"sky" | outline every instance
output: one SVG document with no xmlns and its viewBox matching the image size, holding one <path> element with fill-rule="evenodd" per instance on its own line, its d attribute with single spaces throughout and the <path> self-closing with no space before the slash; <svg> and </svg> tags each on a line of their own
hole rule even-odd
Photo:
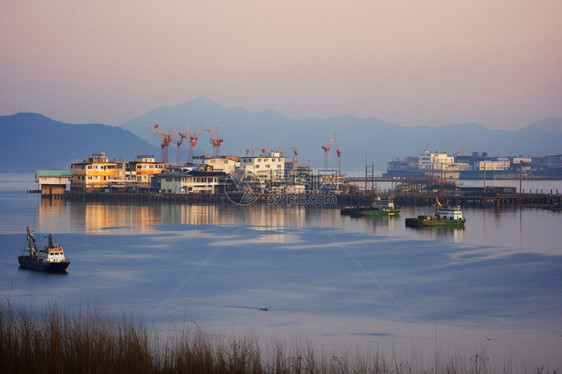
<svg viewBox="0 0 562 374">
<path fill-rule="evenodd" d="M 274 110 L 292 118 L 322 118 L 352 114 L 362 118 L 374 117 L 404 126 L 424 125 L 433 127 L 456 123 L 476 122 L 490 129 L 515 130 L 546 118 L 562 118 L 562 2 L 558 0 L 444 0 L 298 1 L 288 0 L 140 1 L 0 0 L 0 116 L 24 111 L 41 113 L 63 122 L 120 124 L 161 106 L 175 106 L 201 95 L 226 107 L 239 106 L 254 112 Z"/>
</svg>

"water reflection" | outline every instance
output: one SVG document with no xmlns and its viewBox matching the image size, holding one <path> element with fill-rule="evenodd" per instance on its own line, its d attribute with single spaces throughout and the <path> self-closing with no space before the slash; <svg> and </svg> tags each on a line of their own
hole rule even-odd
<svg viewBox="0 0 562 374">
<path fill-rule="evenodd" d="M 337 228 L 349 232 L 430 240 L 443 240 L 451 242 L 511 248 L 511 250 L 523 250 L 547 254 L 561 254 L 560 245 L 562 232 L 559 228 L 561 214 L 542 209 L 465 209 L 464 213 L 468 219 L 464 229 L 453 228 L 407 229 L 404 223 L 405 218 L 427 213 L 427 207 L 403 207 L 400 216 L 388 217 L 365 217 L 357 218 L 341 215 L 339 208 L 326 208 L 311 206 L 279 206 L 260 204 L 242 207 L 228 204 L 151 204 L 147 205 L 129 204 L 73 203 L 57 200 L 39 199 L 36 229 L 42 232 L 78 232 L 102 234 L 117 234 L 154 233 L 157 225 L 172 225 L 177 224 L 223 226 L 247 226 L 268 228 L 279 230 L 290 227 L 308 227 Z M 29 219 L 25 219 L 23 226 L 35 224 Z M 20 205 L 17 212 L 20 216 L 22 210 Z M 8 221 L 7 228 L 15 225 Z M 22 228 L 18 227 L 15 232 L 21 232 Z M 31 199 L 30 204 L 37 200 Z"/>
<path fill-rule="evenodd" d="M 424 228 L 407 228 L 410 230 L 414 230 L 422 233 L 426 239 L 430 239 L 449 240 L 455 242 L 463 242 L 465 227 L 426 227 Z"/>
<path fill-rule="evenodd" d="M 247 207 L 241 207 L 230 205 L 224 205 L 152 204 L 148 205 L 126 204 L 119 205 L 98 203 L 72 203 L 59 200 L 42 199 L 39 205 L 38 220 L 39 229 L 43 232 L 70 231 L 103 234 L 105 229 L 118 228 L 125 232 L 128 228 L 137 233 L 153 233 L 155 225 L 170 224 L 217 225 L 245 225 L 277 228 L 288 227 L 299 227 L 316 222 L 331 227 L 337 224 L 335 214 L 329 214 L 325 215 L 317 213 L 307 214 L 307 208 L 300 206 L 283 207 L 258 204 Z"/>
</svg>

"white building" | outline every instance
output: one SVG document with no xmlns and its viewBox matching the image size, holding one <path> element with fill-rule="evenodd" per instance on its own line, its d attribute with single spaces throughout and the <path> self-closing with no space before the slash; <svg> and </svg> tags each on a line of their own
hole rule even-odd
<svg viewBox="0 0 562 374">
<path fill-rule="evenodd" d="M 229 174 L 240 167 L 240 157 L 236 156 L 216 156 L 205 155 L 201 156 L 193 156 L 193 160 L 195 163 L 199 163 L 212 166 L 212 170 L 219 172 L 223 172 Z"/>
<path fill-rule="evenodd" d="M 510 162 L 509 158 L 498 158 L 495 160 L 485 160 L 479 161 L 474 163 L 475 170 L 482 171 L 487 170 L 485 171 L 490 171 L 505 170 L 510 168 Z"/>
<path fill-rule="evenodd" d="M 454 164 L 454 157 L 449 155 L 445 152 L 441 151 L 437 151 L 433 153 L 426 150 L 422 156 L 418 156 L 418 168 L 422 170 L 439 170 L 446 169 L 450 165 Z"/>
<path fill-rule="evenodd" d="M 226 175 L 221 172 L 209 172 L 193 171 L 189 173 L 163 173 L 153 176 L 152 184 L 152 188 L 164 193 L 202 193 L 211 194 L 216 192 Z"/>
<path fill-rule="evenodd" d="M 282 180 L 285 175 L 285 157 L 282 157 L 280 153 L 272 151 L 266 154 L 262 154 L 261 156 L 244 156 L 240 158 L 240 169 L 250 172 L 258 176 L 262 181 L 271 180 Z"/>
</svg>

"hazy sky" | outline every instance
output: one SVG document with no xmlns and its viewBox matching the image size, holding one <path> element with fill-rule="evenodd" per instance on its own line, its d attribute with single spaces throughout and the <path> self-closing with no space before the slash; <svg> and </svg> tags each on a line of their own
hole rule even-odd
<svg viewBox="0 0 562 374">
<path fill-rule="evenodd" d="M 0 115 L 26 111 L 40 112 L 57 120 L 74 123 L 99 122 L 116 125 L 143 114 L 156 107 L 177 105 L 198 96 L 204 96 L 226 107 L 241 106 L 252 111 L 272 109 L 293 118 L 326 117 L 355 113 L 360 117 L 375 117 L 398 124 L 438 126 L 452 123 L 477 122 L 492 129 L 516 129 L 548 117 L 562 117 L 562 0 L 476 0 L 298 1 L 286 0 L 140 1 L 0 0 Z"/>
</svg>

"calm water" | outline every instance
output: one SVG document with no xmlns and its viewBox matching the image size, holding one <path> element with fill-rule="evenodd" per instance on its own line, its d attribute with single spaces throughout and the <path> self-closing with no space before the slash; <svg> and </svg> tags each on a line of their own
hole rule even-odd
<svg viewBox="0 0 562 374">
<path fill-rule="evenodd" d="M 561 367 L 562 330 L 562 214 L 540 209 L 486 210 L 464 210 L 468 220 L 465 230 L 415 230 L 404 227 L 404 217 L 428 213 L 428 209 L 404 208 L 400 217 L 361 219 L 340 216 L 339 210 L 298 207 L 157 204 L 148 206 L 132 205 L 79 204 L 45 200 L 24 190 L 34 188 L 31 175 L 2 175 L 0 185 L 0 296 L 15 304 L 39 309 L 51 303 L 76 311 L 93 307 L 106 313 L 134 313 L 162 329 L 181 324 L 229 334 L 235 331 L 250 331 L 263 338 L 276 337 L 291 343 L 302 337 L 329 351 L 346 347 L 412 354 L 412 349 L 430 357 L 433 353 L 470 355 L 484 351 L 494 360 L 526 364 L 543 363 L 550 367 Z M 38 233 L 53 233 L 55 242 L 61 243 L 72 262 L 66 275 L 53 275 L 18 269 L 16 257 L 25 246 L 25 227 L 29 225 Z"/>
</svg>

